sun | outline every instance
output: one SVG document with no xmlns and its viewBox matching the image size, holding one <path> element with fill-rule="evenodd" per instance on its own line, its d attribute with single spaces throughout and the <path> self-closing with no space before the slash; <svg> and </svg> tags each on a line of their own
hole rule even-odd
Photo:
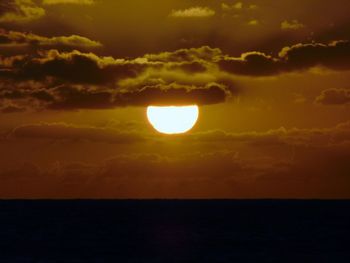
<svg viewBox="0 0 350 263">
<path fill-rule="evenodd" d="M 199 109 L 197 105 L 191 105 L 187 106 L 148 106 L 147 111 L 147 117 L 150 123 L 158 132 L 166 134 L 179 134 L 184 133 L 188 131 L 193 128 L 196 123 L 198 119 L 199 113 Z"/>
</svg>

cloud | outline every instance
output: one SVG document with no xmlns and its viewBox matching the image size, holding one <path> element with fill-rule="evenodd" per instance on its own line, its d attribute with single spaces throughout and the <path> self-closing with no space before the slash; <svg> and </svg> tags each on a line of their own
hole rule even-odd
<svg viewBox="0 0 350 263">
<path fill-rule="evenodd" d="M 251 20 L 248 22 L 248 25 L 253 26 L 255 26 L 259 25 L 259 21 L 255 19 Z"/>
<path fill-rule="evenodd" d="M 297 30 L 305 27 L 305 25 L 301 23 L 297 20 L 288 21 L 286 20 L 281 23 L 281 29 L 284 30 Z"/>
<path fill-rule="evenodd" d="M 243 4 L 242 2 L 238 2 L 232 5 L 230 5 L 226 3 L 222 3 L 221 6 L 222 10 L 227 11 L 234 10 L 238 10 L 243 9 Z"/>
<path fill-rule="evenodd" d="M 315 102 L 320 104 L 327 105 L 342 105 L 349 104 L 350 102 L 350 90 L 346 89 L 340 89 L 332 88 L 334 89 L 329 89 L 322 91 L 322 93 L 316 98 Z"/>
<path fill-rule="evenodd" d="M 41 73 L 42 77 L 47 76 L 52 76 L 78 82 L 87 83 L 95 83 L 111 81 L 117 78 L 136 77 L 146 70 L 151 68 L 159 70 L 169 68 L 173 69 L 177 67 L 190 72 L 203 72 L 209 66 L 215 67 L 217 64 L 221 70 L 239 75 L 264 76 L 275 75 L 288 72 L 308 70 L 314 67 L 319 66 L 335 70 L 345 70 L 350 69 L 350 41 L 335 41 L 328 44 L 315 43 L 311 44 L 299 44 L 288 47 L 284 47 L 279 53 L 278 58 L 256 51 L 243 53 L 240 57 L 233 57 L 222 54 L 220 49 L 205 46 L 200 48 L 182 49 L 171 52 L 164 52 L 156 54 L 147 54 L 142 57 L 130 60 L 121 59 L 117 59 L 110 57 L 100 57 L 92 53 L 83 53 L 78 51 L 68 52 L 61 52 L 54 50 L 39 53 L 34 57 L 24 57 L 3 58 L 0 62 L 3 66 L 6 62 L 11 67 L 10 60 L 17 61 L 11 65 L 18 68 L 16 71 L 18 75 L 31 73 L 29 77 L 34 78 Z M 84 76 L 74 73 L 78 68 L 80 72 L 84 72 Z M 73 80 L 76 76 L 77 80 Z"/>
<path fill-rule="evenodd" d="M 239 161 L 234 159 L 235 153 L 228 153 L 204 154 L 189 154 L 179 156 L 175 159 L 153 153 L 117 155 L 105 160 L 103 164 L 98 165 L 80 162 L 61 163 L 57 162 L 45 169 L 30 163 L 20 164 L 16 167 L 0 170 L 0 177 L 2 181 L 0 188 L 0 198 L 6 198 L 34 197 L 39 198 L 166 198 L 204 197 L 205 189 L 214 189 L 219 192 L 218 185 L 224 185 L 227 181 L 222 182 L 214 180 L 212 175 L 222 170 L 221 166 L 236 172 L 243 170 Z M 13 191 L 15 187 L 20 188 L 22 191 Z M 223 176 L 221 180 L 228 176 Z"/>
<path fill-rule="evenodd" d="M 71 125 L 63 123 L 42 123 L 40 124 L 32 124 L 20 126 L 14 129 L 8 136 L 8 138 L 15 138 L 19 139 L 23 138 L 30 139 L 45 139 L 56 140 L 79 141 L 100 142 L 104 143 L 123 144 L 128 144 L 132 143 L 141 142 L 146 139 L 139 133 L 131 131 L 127 132 L 122 132 L 115 129 L 109 128 L 85 127 Z"/>
<path fill-rule="evenodd" d="M 281 61 L 286 63 L 286 70 L 303 70 L 311 68 L 311 67 L 320 66 L 336 70 L 345 70 L 350 69 L 350 41 L 334 41 L 328 44 L 315 43 L 309 44 L 299 44 L 289 47 L 283 48 L 279 54 L 279 57 Z"/>
<path fill-rule="evenodd" d="M 91 89 L 78 86 L 69 86 L 65 85 L 56 87 L 46 94 L 52 98 L 50 101 L 46 101 L 46 99 L 43 101 L 44 105 L 47 109 L 60 110 L 66 110 L 89 109 L 105 109 L 112 108 L 118 106 L 113 104 L 113 91 L 107 90 L 103 90 L 99 91 L 92 88 Z M 42 101 L 41 97 L 37 97 L 37 99 Z M 33 94 L 30 95 L 33 96 Z"/>
<path fill-rule="evenodd" d="M 219 66 L 222 70 L 239 75 L 258 76 L 268 76 L 297 71 L 304 71 L 316 67 L 322 67 L 333 70 L 346 70 L 350 69 L 350 41 L 334 41 L 329 44 L 314 43 L 310 44 L 299 44 L 288 47 L 284 47 L 279 53 L 279 57 L 273 57 L 260 52 L 249 52 L 242 54 L 240 58 L 226 56 L 218 61 Z"/>
<path fill-rule="evenodd" d="M 105 160 L 102 164 L 79 162 L 55 162 L 46 168 L 30 163 L 18 164 L 14 167 L 0 170 L 0 177 L 2 181 L 0 188 L 1 198 L 22 198 L 26 197 L 47 198 L 349 198 L 348 186 L 350 181 L 349 174 L 350 168 L 348 160 L 350 145 L 317 148 L 309 147 L 301 147 L 295 148 L 296 155 L 290 160 L 279 159 L 268 156 L 264 157 L 251 156 L 250 158 L 243 157 L 235 151 L 189 152 L 175 155 L 164 154 L 160 155 L 152 152 L 142 153 L 119 154 Z M 318 165 L 313 164 L 315 159 L 319 160 Z M 22 191 L 13 191 L 19 187 Z"/>
<path fill-rule="evenodd" d="M 197 6 L 199 7 L 192 7 L 187 9 L 179 10 L 172 10 L 169 16 L 171 17 L 178 18 L 200 18 L 211 17 L 215 15 L 215 11 L 214 10 L 209 8 L 210 7 L 203 7 Z"/>
<path fill-rule="evenodd" d="M 197 103 L 201 105 L 224 102 L 226 98 L 230 96 L 232 88 L 225 81 L 221 82 L 210 74 L 211 81 L 202 78 L 208 69 L 206 60 L 211 60 L 221 51 L 205 47 L 196 49 L 180 50 L 173 53 L 167 52 L 128 60 L 109 57 L 101 57 L 91 53 L 83 53 L 78 51 L 64 52 L 53 50 L 38 53 L 34 56 L 22 55 L 0 58 L 0 78 L 8 80 L 0 88 L 0 99 L 10 100 L 14 103 L 21 101 L 23 105 L 33 105 L 35 109 L 48 108 L 58 110 L 89 109 L 102 109 L 129 106 L 144 106 L 150 104 L 161 104 L 168 103 L 172 104 Z M 193 78 L 196 74 L 200 75 L 201 82 L 196 82 Z M 13 91 L 13 85 L 18 85 L 17 89 Z"/>
<path fill-rule="evenodd" d="M 258 9 L 258 5 L 254 4 L 250 4 L 248 7 L 248 9 L 253 10 L 254 10 Z"/>
<path fill-rule="evenodd" d="M 52 88 L 47 90 L 45 89 L 23 90 L 15 92 L 7 90 L 0 93 L 0 99 L 11 100 L 17 101 L 20 108 L 33 107 L 38 110 L 42 109 L 61 110 L 96 109 L 106 109 L 119 107 L 132 106 L 165 105 L 184 105 L 193 104 L 204 105 L 220 103 L 224 102 L 231 94 L 228 88 L 223 85 L 215 83 L 210 83 L 203 87 L 180 85 L 176 84 L 148 86 L 132 91 L 118 91 L 111 89 L 97 90 L 93 87 L 89 88 L 77 85 L 64 85 Z M 9 113 L 13 111 L 3 111 Z"/>
<path fill-rule="evenodd" d="M 39 19 L 45 15 L 45 10 L 37 5 L 36 3 L 31 0 L 2 0 L 0 4 L 0 23 L 7 23 L 18 22 L 20 23 L 25 22 L 29 22 L 33 20 Z"/>
<path fill-rule="evenodd" d="M 17 105 L 11 102 L 4 101 L 3 103 L 0 103 L 0 112 L 3 113 L 16 113 L 23 112 L 27 109 L 25 107 Z"/>
<path fill-rule="evenodd" d="M 220 145 L 223 146 L 222 150 L 225 150 L 233 142 L 238 152 L 242 147 L 238 145 L 253 146 L 256 150 L 259 146 L 261 149 L 275 147 L 276 149 L 280 148 L 301 147 L 312 147 L 316 148 L 325 147 L 336 147 L 350 143 L 350 121 L 328 128 L 313 128 L 307 129 L 295 128 L 287 129 L 283 127 L 259 132 L 254 131 L 248 132 L 229 132 L 221 130 L 212 130 L 201 132 L 196 132 L 171 138 L 172 143 L 182 143 L 186 145 L 199 144 L 215 144 L 215 150 L 220 149 Z M 83 126 L 79 126 L 63 123 L 40 123 L 38 124 L 29 124 L 20 126 L 13 129 L 7 136 L 8 139 L 18 139 L 22 138 L 39 140 L 46 139 L 76 141 L 84 141 L 121 144 L 119 143 L 137 143 L 155 140 L 159 143 L 167 143 L 167 138 L 155 138 L 150 134 L 142 133 L 138 130 L 123 127 L 119 125 L 114 126 L 110 125 L 103 127 Z"/>
<path fill-rule="evenodd" d="M 42 36 L 31 33 L 26 33 L 14 31 L 7 31 L 0 29 L 0 47 L 21 47 L 25 46 L 34 47 L 41 47 L 39 48 L 45 47 L 49 48 L 58 47 L 85 48 L 90 48 L 101 47 L 102 45 L 100 42 L 94 41 L 82 36 L 76 35 L 67 36 L 49 37 Z"/>
<path fill-rule="evenodd" d="M 249 144 L 254 146 L 267 147 L 283 147 L 287 146 L 310 147 L 326 147 L 344 144 L 350 142 L 350 121 L 348 121 L 329 128 L 321 128 L 305 129 L 295 128 L 287 129 L 283 127 L 261 132 L 245 132 L 239 133 L 227 132 L 220 130 L 216 130 L 189 134 L 186 137 L 180 138 L 180 140 L 196 142 L 229 143 L 229 142 Z"/>
<path fill-rule="evenodd" d="M 220 103 L 224 102 L 226 98 L 230 96 L 230 92 L 226 86 L 215 83 L 210 83 L 203 87 L 179 85 L 177 84 L 148 86 L 134 92 L 128 92 L 116 93 L 115 100 L 116 105 L 122 104 L 138 106 L 159 105 L 189 105 L 193 104 L 204 105 Z"/>
<path fill-rule="evenodd" d="M 237 2 L 233 4 L 223 3 L 221 3 L 221 8 L 224 12 L 235 11 L 243 11 L 247 10 L 250 11 L 255 10 L 259 7 L 255 4 L 245 4 L 242 2 Z"/>
<path fill-rule="evenodd" d="M 203 46 L 201 47 L 195 48 L 181 49 L 170 52 L 163 52 L 155 54 L 146 54 L 142 57 L 148 60 L 146 61 L 157 62 L 191 62 L 199 60 L 210 61 L 214 61 L 218 57 L 222 56 L 222 51 L 218 48 L 212 48 L 208 46 Z"/>
<path fill-rule="evenodd" d="M 36 51 L 31 55 L 0 56 L 0 100 L 6 100 L 14 105 L 36 109 L 74 110 L 79 109 L 102 109 L 129 106 L 144 106 L 150 104 L 160 104 L 197 103 L 203 105 L 223 102 L 229 97 L 239 92 L 235 80 L 235 76 L 246 76 L 255 77 L 274 76 L 285 73 L 306 71 L 316 67 L 334 70 L 350 70 L 350 45 L 348 41 L 335 41 L 328 44 L 315 43 L 309 44 L 300 44 L 283 48 L 277 57 L 256 51 L 243 53 L 240 57 L 233 57 L 225 54 L 219 49 L 206 46 L 197 48 L 183 49 L 155 54 L 147 54 L 143 56 L 131 59 L 120 59 L 111 57 L 99 56 L 91 52 L 87 53 L 75 50 L 67 52 L 63 52 L 56 50 Z M 54 42 L 71 43 L 67 39 L 58 37 Z M 15 33 L 13 39 L 21 38 L 22 34 Z M 43 41 L 52 42 L 52 38 L 39 38 Z M 29 41 L 25 33 L 23 41 Z M 33 34 L 30 38 L 39 37 Z M 88 42 L 91 40 L 83 39 Z"/>
<path fill-rule="evenodd" d="M 53 144 L 56 152 L 61 150 L 65 153 L 73 141 L 73 149 L 81 148 L 84 152 L 88 149 L 88 143 L 110 143 L 121 144 L 128 140 L 128 144 L 119 147 L 132 147 L 133 153 L 127 150 L 95 162 L 94 156 L 89 155 L 88 162 L 83 160 L 85 155 L 73 157 L 78 162 L 64 161 L 54 153 L 49 158 L 55 162 L 40 166 L 30 163 L 18 162 L 0 169 L 1 184 L 0 189 L 1 197 L 8 197 L 73 198 L 179 198 L 282 198 L 340 198 L 349 197 L 350 169 L 348 158 L 350 151 L 350 122 L 345 122 L 329 128 L 317 129 L 279 129 L 262 132 L 233 133 L 218 131 L 185 135 L 171 138 L 171 142 L 165 138 L 144 137 L 135 132 L 121 132 L 110 127 L 100 128 L 68 125 L 63 123 L 45 123 L 20 126 L 7 135 L 6 140 L 23 144 L 22 139 L 31 145 L 39 145 L 38 140 L 66 141 L 64 144 Z M 176 151 L 169 145 L 177 145 L 183 143 L 181 152 Z M 140 151 L 137 144 L 146 142 L 148 146 Z M 159 146 L 167 146 L 162 148 L 162 154 L 158 151 Z M 246 151 L 250 145 L 252 151 Z M 152 139 L 156 140 L 156 144 L 152 143 Z M 20 188 L 21 192 L 13 190 Z"/>
<path fill-rule="evenodd" d="M 53 77 L 68 83 L 91 84 L 105 84 L 110 83 L 121 77 L 128 77 L 135 76 L 144 69 L 146 65 L 132 61 L 116 60 L 110 57 L 100 57 L 92 53 L 83 53 L 78 51 L 66 52 L 60 52 L 56 50 L 50 50 L 50 51 L 38 53 L 36 59 L 31 56 L 23 56 L 14 58 L 12 66 L 17 69 L 8 74 L 15 79 L 20 80 L 30 79 L 28 80 L 44 80 L 48 77 Z"/>
<path fill-rule="evenodd" d="M 50 5 L 65 4 L 69 4 L 86 5 L 91 5 L 95 4 L 95 0 L 43 0 L 43 4 L 46 5 Z"/>
<path fill-rule="evenodd" d="M 240 58 L 226 57 L 220 60 L 218 64 L 221 70 L 233 73 L 239 75 L 262 76 L 276 75 L 281 69 L 281 62 L 277 59 L 263 53 L 259 52 L 248 52 L 243 54 L 242 54 Z"/>
</svg>

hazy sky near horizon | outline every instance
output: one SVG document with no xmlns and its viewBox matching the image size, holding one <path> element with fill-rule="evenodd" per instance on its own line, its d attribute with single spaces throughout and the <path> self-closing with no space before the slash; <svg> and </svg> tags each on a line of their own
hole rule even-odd
<svg viewBox="0 0 350 263">
<path fill-rule="evenodd" d="M 0 198 L 350 198 L 350 2 L 346 0 L 283 0 L 222 1 L 208 0 L 122 0 L 1 0 L 0 5 Z M 183 135 L 170 136 L 162 135 L 153 130 L 146 117 L 146 106 L 157 105 L 177 105 L 198 104 L 200 108 L 199 120 L 194 129 Z"/>
</svg>

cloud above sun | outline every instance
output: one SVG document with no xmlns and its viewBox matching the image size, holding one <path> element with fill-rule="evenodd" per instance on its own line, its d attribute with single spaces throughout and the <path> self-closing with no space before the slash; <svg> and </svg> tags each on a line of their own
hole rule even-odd
<svg viewBox="0 0 350 263">
<path fill-rule="evenodd" d="M 95 0 L 43 0 L 43 5 L 50 5 L 65 4 L 69 4 L 86 5 L 91 5 L 95 4 Z"/>
<path fill-rule="evenodd" d="M 306 26 L 297 20 L 288 21 L 286 20 L 281 23 L 281 29 L 284 30 L 297 30 L 305 27 Z"/>
<path fill-rule="evenodd" d="M 40 7 L 34 2 L 30 0 L 4 0 L 0 5 L 0 23 L 5 22 L 26 22 L 38 19 L 44 16 L 46 12 L 42 7 Z"/>
<path fill-rule="evenodd" d="M 169 16 L 175 18 L 201 18 L 210 17 L 214 16 L 216 12 L 208 7 L 202 7 L 198 6 L 196 7 L 191 7 L 186 9 L 178 10 L 172 10 Z"/>
<path fill-rule="evenodd" d="M 26 0 L 3 0 L 0 4 L 0 23 L 25 23 L 34 21 L 43 18 L 46 14 L 45 6 L 56 5 L 65 5 L 69 4 L 78 5 L 91 5 L 95 4 L 95 0 L 43 0 L 40 4 L 40 1 Z"/>
<path fill-rule="evenodd" d="M 156 54 L 150 54 L 130 60 L 121 58 L 103 57 L 90 53 L 83 53 L 78 51 L 62 52 L 57 50 L 39 51 L 35 52 L 31 55 L 8 56 L 0 59 L 0 78 L 5 81 L 0 90 L 0 98 L 6 106 L 4 111 L 9 113 L 8 107 L 24 108 L 28 103 L 36 109 L 88 109 L 109 108 L 129 106 L 145 106 L 151 104 L 194 104 L 205 105 L 225 102 L 228 97 L 238 95 L 234 82 L 236 76 L 247 76 L 256 77 L 275 76 L 291 72 L 300 72 L 309 70 L 315 67 L 321 67 L 332 70 L 348 70 L 350 67 L 348 54 L 350 49 L 349 41 L 335 41 L 328 44 L 315 43 L 311 44 L 300 44 L 289 47 L 284 47 L 279 53 L 278 57 L 273 57 L 260 52 L 247 52 L 238 57 L 234 57 L 224 54 L 221 50 L 208 47 L 186 49 Z M 92 47 L 99 46 L 98 42 L 77 36 L 48 38 L 30 34 L 23 34 L 16 32 L 2 33 L 6 45 L 23 43 L 24 44 L 37 42 L 37 46 L 59 45 Z M 27 81 L 35 81 L 31 88 L 12 90 L 13 86 L 21 87 Z"/>
<path fill-rule="evenodd" d="M 31 46 L 33 47 L 38 46 L 53 47 L 57 47 L 62 46 L 60 47 L 84 48 L 88 48 L 101 47 L 102 45 L 100 42 L 94 41 L 82 36 L 76 35 L 67 36 L 49 37 L 42 36 L 31 33 L 20 32 L 14 31 L 7 31 L 0 28 L 0 46 L 8 48 L 16 48 L 20 46 Z"/>
</svg>

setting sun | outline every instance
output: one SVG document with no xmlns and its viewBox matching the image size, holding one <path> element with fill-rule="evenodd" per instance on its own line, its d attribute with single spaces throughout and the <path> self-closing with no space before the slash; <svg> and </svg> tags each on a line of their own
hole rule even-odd
<svg viewBox="0 0 350 263">
<path fill-rule="evenodd" d="M 197 121 L 199 113 L 198 105 L 191 105 L 189 106 L 149 106 L 147 109 L 147 115 L 148 119 L 151 124 L 158 132 L 166 134 L 179 134 L 184 133 L 190 130 L 194 126 Z"/>
</svg>

